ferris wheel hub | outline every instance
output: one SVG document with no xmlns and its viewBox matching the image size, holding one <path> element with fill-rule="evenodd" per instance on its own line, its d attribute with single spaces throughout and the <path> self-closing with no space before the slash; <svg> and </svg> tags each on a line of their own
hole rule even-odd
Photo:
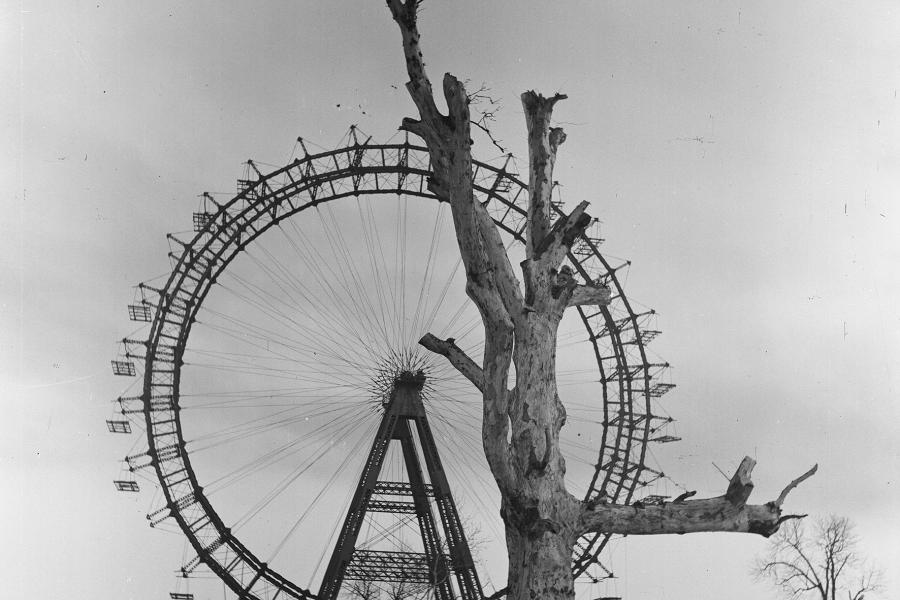
<svg viewBox="0 0 900 600">
<path fill-rule="evenodd" d="M 413 387 L 420 389 L 423 387 L 426 380 L 426 372 L 422 369 L 420 369 L 414 373 L 407 370 L 402 371 L 395 377 L 394 382 L 395 388 L 402 387 Z"/>
<path fill-rule="evenodd" d="M 414 389 L 416 393 L 427 395 L 430 384 L 428 377 L 433 371 L 433 365 L 430 357 L 416 354 L 399 352 L 390 355 L 379 362 L 372 372 L 369 388 L 373 398 L 383 407 L 388 405 L 392 400 L 397 389 L 402 388 Z"/>
<path fill-rule="evenodd" d="M 409 371 L 403 371 L 394 379 L 394 386 L 386 405 L 387 410 L 392 410 L 405 417 L 415 417 L 424 416 L 425 410 L 422 401 L 422 390 L 426 380 L 425 373 L 421 370 L 414 374 Z"/>
</svg>

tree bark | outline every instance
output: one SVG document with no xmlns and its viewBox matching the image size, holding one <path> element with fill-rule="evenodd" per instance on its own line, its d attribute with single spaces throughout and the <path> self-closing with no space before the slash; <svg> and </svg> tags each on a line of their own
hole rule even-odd
<svg viewBox="0 0 900 600">
<path fill-rule="evenodd" d="M 515 528 L 508 528 L 506 533 L 509 562 L 509 577 L 507 585 L 507 597 L 521 599 L 554 598 L 574 598 L 574 583 L 571 573 L 572 547 L 576 539 L 565 535 L 546 533 L 536 538 L 531 538 L 521 533 Z"/>
<path fill-rule="evenodd" d="M 499 488 L 509 557 L 508 596 L 516 600 L 568 600 L 575 595 L 571 568 L 572 548 L 579 535 L 592 531 L 629 534 L 684 533 L 691 531 L 744 531 L 770 535 L 784 519 L 780 507 L 786 493 L 815 470 L 789 485 L 778 500 L 759 507 L 745 505 L 753 484 L 749 477 L 754 461 L 745 459 L 723 497 L 685 502 L 686 498 L 660 506 L 585 504 L 566 491 L 564 461 L 558 440 L 567 415 L 558 394 L 555 368 L 557 328 L 567 307 L 587 304 L 602 305 L 610 303 L 610 290 L 592 282 L 579 282 L 570 267 L 563 264 L 570 249 L 591 222 L 586 201 L 553 222 L 550 215 L 553 171 L 558 149 L 565 140 L 563 129 L 551 127 L 552 107 L 566 96 L 558 94 L 547 98 L 531 90 L 522 94 L 529 144 L 529 202 L 526 229 L 526 259 L 521 263 L 522 283 L 517 279 L 496 226 L 473 194 L 470 119 L 467 94 L 461 81 L 446 73 L 442 88 L 449 112 L 442 114 L 437 108 L 420 47 L 416 0 L 387 0 L 388 7 L 401 32 L 409 82 L 405 85 L 418 111 L 418 119 L 404 118 L 400 128 L 422 137 L 429 151 L 433 172 L 428 188 L 450 204 L 458 245 L 467 276 L 467 293 L 480 311 L 485 333 L 484 361 L 480 367 L 451 341 L 426 334 L 419 343 L 448 359 L 453 366 L 482 392 L 483 408 L 482 440 L 487 461 Z M 509 371 L 515 365 L 516 387 L 508 388 Z"/>
</svg>

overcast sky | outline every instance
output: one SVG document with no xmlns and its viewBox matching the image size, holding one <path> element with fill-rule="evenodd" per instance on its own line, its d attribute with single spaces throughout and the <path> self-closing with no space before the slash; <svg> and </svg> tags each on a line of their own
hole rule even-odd
<svg viewBox="0 0 900 600">
<path fill-rule="evenodd" d="M 819 473 L 789 496 L 787 510 L 818 515 L 836 513 L 856 520 L 864 551 L 886 568 L 900 563 L 900 445 L 898 441 L 900 365 L 900 232 L 896 196 L 900 186 L 900 19 L 894 2 L 492 2 L 430 0 L 421 13 L 423 48 L 433 79 L 445 71 L 489 88 L 503 106 L 493 131 L 515 153 L 524 157 L 524 125 L 517 96 L 526 89 L 569 94 L 553 115 L 569 134 L 555 171 L 567 203 L 586 199 L 603 223 L 604 252 L 633 261 L 627 279 L 628 297 L 657 310 L 661 335 L 651 350 L 674 366 L 668 405 L 683 441 L 654 449 L 655 458 L 672 478 L 702 496 L 720 494 L 726 482 L 713 464 L 730 473 L 746 453 L 757 459 L 755 501 L 772 500 L 786 483 L 818 461 Z M 128 447 L 103 424 L 124 385 L 108 371 L 119 340 L 134 330 L 125 311 L 136 284 L 167 273 L 165 233 L 187 230 L 201 191 L 231 191 L 248 157 L 279 166 L 289 158 L 299 135 L 324 148 L 335 147 L 351 123 L 384 141 L 411 112 L 398 34 L 383 3 L 376 0 L 110 3 L 70 1 L 4 3 L 0 17 L 2 69 L 3 209 L 0 231 L 0 392 L 8 410 L 0 425 L 2 572 L 15 597 L 160 599 L 175 587 L 173 572 L 181 563 L 182 541 L 145 526 L 150 493 L 126 496 L 112 489 Z M 728 597 L 743 600 L 775 596 L 748 576 L 750 561 L 766 544 L 754 536 L 706 534 L 627 540 L 617 552 L 617 587 L 603 589 L 634 600 Z M 479 158 L 495 158 L 500 152 L 482 140 L 475 148 Z M 888 572 L 888 597 L 900 594 L 900 578 Z"/>
</svg>

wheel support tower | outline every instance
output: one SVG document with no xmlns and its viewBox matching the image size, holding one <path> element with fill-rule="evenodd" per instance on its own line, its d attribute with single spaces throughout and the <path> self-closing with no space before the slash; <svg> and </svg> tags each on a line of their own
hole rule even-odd
<svg viewBox="0 0 900 600">
<path fill-rule="evenodd" d="M 421 396 L 426 377 L 421 371 L 415 374 L 405 371 L 395 378 L 392 391 L 384 409 L 384 414 L 361 476 L 317 596 L 319 600 L 336 600 L 343 580 L 357 580 L 432 584 L 437 600 L 481 600 L 483 594 L 464 532 L 425 412 Z M 356 549 L 356 542 L 367 512 L 416 514 L 425 553 L 376 551 Z M 399 441 L 409 482 L 382 481 L 379 477 L 391 441 Z M 430 498 L 434 498 L 440 518 L 440 529 L 432 511 Z M 426 483 L 419 455 L 424 458 L 430 484 Z M 413 428 L 421 444 L 417 449 Z M 455 574 L 456 594 L 450 577 Z M 401 500 L 386 500 L 399 496 L 405 498 Z"/>
</svg>

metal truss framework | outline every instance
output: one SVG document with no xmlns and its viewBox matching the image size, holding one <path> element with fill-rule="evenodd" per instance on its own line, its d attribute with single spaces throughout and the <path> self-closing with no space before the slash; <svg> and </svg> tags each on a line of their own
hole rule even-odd
<svg viewBox="0 0 900 600">
<path fill-rule="evenodd" d="M 420 392 L 425 381 L 424 374 L 403 372 L 396 379 L 378 431 L 367 459 L 318 594 L 319 600 L 336 600 L 344 579 L 430 584 L 439 600 L 479 600 L 483 594 L 463 529 L 425 412 Z M 357 538 L 367 512 L 413 513 L 417 516 L 424 553 L 363 550 L 356 548 Z M 378 481 L 388 446 L 393 441 L 400 442 L 409 483 L 405 485 Z M 415 428 L 430 482 L 427 488 L 413 433 Z M 408 496 L 412 501 L 383 501 L 375 498 L 386 494 Z M 430 498 L 434 499 L 442 527 L 438 527 L 432 511 Z M 451 572 L 456 576 L 456 592 L 451 583 Z"/>
<path fill-rule="evenodd" d="M 122 414 L 144 413 L 149 450 L 127 459 L 131 469 L 153 467 L 164 492 L 166 507 L 147 516 L 151 523 L 174 518 L 197 554 L 184 571 L 204 563 L 241 598 L 273 600 L 317 598 L 317 594 L 284 578 L 259 559 L 234 536 L 203 493 L 186 452 L 179 411 L 179 383 L 183 355 L 197 312 L 216 279 L 241 250 L 274 225 L 321 203 L 348 196 L 399 194 L 440 201 L 426 186 L 431 173 L 427 148 L 410 144 L 359 144 L 352 129 L 354 142 L 351 146 L 298 158 L 271 173 L 261 174 L 252 160 L 247 162 L 253 178 L 238 181 L 238 195 L 221 205 L 205 194 L 209 206 L 194 216 L 195 236 L 188 242 L 169 236 L 175 251 L 169 253 L 174 265 L 166 284 L 159 289 L 141 283 L 142 302 L 129 307 L 131 319 L 151 323 L 147 341 L 124 340 L 126 360 L 112 363 L 116 375 L 133 374 L 131 359 L 144 361 L 143 390 L 140 396 L 118 398 Z M 604 497 L 617 502 L 629 502 L 638 488 L 663 475 L 644 466 L 647 444 L 671 418 L 654 415 L 654 402 L 671 384 L 660 385 L 660 377 L 668 365 L 648 362 L 644 345 L 659 332 L 647 328 L 654 312 L 634 313 L 616 273 L 630 263 L 613 265 L 598 251 L 599 237 L 585 236 L 567 260 L 587 280 L 600 282 L 613 290 L 610 306 L 577 307 L 597 361 L 602 390 L 603 432 L 595 469 L 585 500 Z M 473 165 L 474 191 L 501 229 L 522 242 L 527 208 L 528 187 L 507 169 L 508 161 L 501 168 L 476 161 Z M 597 532 L 580 538 L 573 552 L 573 571 L 577 577 L 593 565 L 608 573 L 597 557 L 611 536 Z"/>
</svg>

